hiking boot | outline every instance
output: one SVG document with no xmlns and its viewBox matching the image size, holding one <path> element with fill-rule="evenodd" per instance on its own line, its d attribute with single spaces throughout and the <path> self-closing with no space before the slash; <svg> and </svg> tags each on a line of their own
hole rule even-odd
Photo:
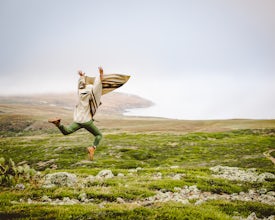
<svg viewBox="0 0 275 220">
<path fill-rule="evenodd" d="M 61 119 L 57 117 L 54 118 L 50 119 L 48 119 L 49 124 L 50 123 L 52 123 L 56 125 L 57 126 L 61 125 L 60 124 Z"/>
<path fill-rule="evenodd" d="M 92 146 L 93 147 L 88 147 L 87 150 L 89 154 L 89 159 L 92 160 L 93 160 L 94 155 L 96 148 Z"/>
</svg>

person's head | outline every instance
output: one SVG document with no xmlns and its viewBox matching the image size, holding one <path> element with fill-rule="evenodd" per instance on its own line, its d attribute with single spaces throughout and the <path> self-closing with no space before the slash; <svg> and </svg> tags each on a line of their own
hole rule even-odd
<svg viewBox="0 0 275 220">
<path fill-rule="evenodd" d="M 84 81 L 80 80 L 79 83 L 78 88 L 80 89 L 84 89 L 86 87 L 86 83 Z"/>
</svg>

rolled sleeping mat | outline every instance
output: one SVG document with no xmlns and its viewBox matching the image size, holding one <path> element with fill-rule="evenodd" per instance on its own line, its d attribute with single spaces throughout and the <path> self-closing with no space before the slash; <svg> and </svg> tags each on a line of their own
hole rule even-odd
<svg viewBox="0 0 275 220">
<path fill-rule="evenodd" d="M 120 87 L 126 83 L 129 79 L 130 77 L 129 75 L 119 74 L 105 74 L 103 75 L 102 86 L 102 95 L 106 94 Z M 95 79 L 95 77 L 93 77 L 85 76 L 85 83 L 88 84 L 93 84 Z"/>
</svg>

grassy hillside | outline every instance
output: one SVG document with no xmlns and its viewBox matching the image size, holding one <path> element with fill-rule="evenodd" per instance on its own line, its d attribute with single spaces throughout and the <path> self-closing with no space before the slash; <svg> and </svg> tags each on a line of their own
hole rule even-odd
<svg viewBox="0 0 275 220">
<path fill-rule="evenodd" d="M 275 199 L 268 204 L 260 201 L 244 201 L 240 199 L 224 199 L 224 196 L 245 195 L 254 190 L 256 198 L 261 197 L 256 192 L 263 190 L 274 197 L 275 185 L 275 179 L 267 179 L 262 182 L 231 180 L 214 176 L 210 168 L 218 165 L 243 168 L 245 172 L 249 168 L 255 168 L 258 174 L 267 173 L 275 174 L 274 164 L 263 155 L 265 151 L 275 148 L 275 129 L 247 129 L 222 132 L 205 132 L 181 134 L 149 133 L 145 134 L 124 132 L 120 133 L 105 134 L 103 141 L 97 150 L 94 161 L 88 161 L 85 148 L 92 143 L 92 136 L 85 131 L 81 131 L 69 136 L 63 136 L 57 132 L 35 135 L 28 134 L 17 137 L 2 137 L 0 143 L 0 157 L 12 158 L 17 165 L 27 164 L 41 173 L 33 179 L 18 179 L 13 186 L 2 185 L 0 196 L 1 200 L 0 218 L 43 219 L 156 219 L 219 219 L 230 219 L 234 216 L 248 217 L 253 211 L 259 218 L 268 217 L 275 214 Z M 76 175 L 78 179 L 76 186 L 55 186 L 51 188 L 43 188 L 45 175 L 63 171 Z M 195 185 L 201 194 L 195 198 L 191 192 L 186 197 L 188 202 L 179 201 L 172 198 L 164 202 L 158 198 L 159 194 L 176 195 L 177 191 L 185 189 Z M 108 179 L 92 178 L 90 182 L 85 182 L 91 175 L 96 176 L 100 171 L 108 169 L 113 173 L 114 177 Z M 216 196 L 218 199 L 210 199 L 205 201 L 200 198 L 205 195 Z M 24 183 L 23 189 L 19 187 L 18 183 Z M 81 202 L 81 195 L 87 199 Z"/>
<path fill-rule="evenodd" d="M 102 131 L 104 137 L 96 152 L 94 161 L 87 160 L 86 147 L 92 145 L 93 137 L 87 131 L 81 130 L 68 136 L 61 135 L 55 127 L 47 122 L 47 118 L 56 115 L 61 116 L 64 124 L 70 124 L 72 111 L 69 109 L 40 104 L 4 102 L 0 106 L 0 172 L 0 219 L 246 219 L 247 217 L 270 218 L 275 214 L 275 170 L 271 158 L 274 154 L 275 144 L 275 120 L 224 120 L 190 121 L 155 118 L 124 117 L 120 115 L 99 114 L 95 123 Z"/>
</svg>

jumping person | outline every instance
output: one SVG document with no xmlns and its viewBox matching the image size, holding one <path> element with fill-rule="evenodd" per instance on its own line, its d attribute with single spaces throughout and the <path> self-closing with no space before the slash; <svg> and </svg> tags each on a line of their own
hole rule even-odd
<svg viewBox="0 0 275 220">
<path fill-rule="evenodd" d="M 80 70 L 79 69 L 78 73 L 80 77 L 78 81 L 78 96 L 79 100 L 74 110 L 74 118 L 72 123 L 67 127 L 61 124 L 61 118 L 56 117 L 47 121 L 50 123 L 54 123 L 64 136 L 72 133 L 76 131 L 81 128 L 84 128 L 95 136 L 95 138 L 92 146 L 88 147 L 87 150 L 88 151 L 90 160 L 93 160 L 94 155 L 96 148 L 99 144 L 102 138 L 102 135 L 98 128 L 93 124 L 93 118 L 95 114 L 97 109 L 101 103 L 100 101 L 102 94 L 102 89 L 103 71 L 102 67 L 99 67 L 99 76 L 95 78 L 93 84 L 86 84 L 86 78 L 85 73 Z"/>
</svg>

